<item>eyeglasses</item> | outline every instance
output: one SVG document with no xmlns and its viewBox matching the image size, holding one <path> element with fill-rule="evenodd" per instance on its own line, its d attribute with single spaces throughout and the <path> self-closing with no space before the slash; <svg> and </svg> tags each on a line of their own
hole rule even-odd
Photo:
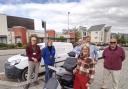
<svg viewBox="0 0 128 89">
<path fill-rule="evenodd" d="M 112 44 L 116 44 L 118 42 L 109 42 Z"/>
</svg>

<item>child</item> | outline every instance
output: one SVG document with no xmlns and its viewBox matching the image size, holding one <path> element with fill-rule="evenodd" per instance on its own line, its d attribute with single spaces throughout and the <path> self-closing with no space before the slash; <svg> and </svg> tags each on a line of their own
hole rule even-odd
<svg viewBox="0 0 128 89">
<path fill-rule="evenodd" d="M 91 84 L 93 80 L 93 76 L 95 72 L 93 60 L 90 58 L 89 59 L 90 54 L 89 56 L 90 52 L 89 47 L 85 46 L 83 46 L 81 51 L 80 56 L 77 63 L 77 67 L 75 68 L 73 72 L 75 75 L 74 85 L 74 89 L 88 89 L 88 84 Z"/>
</svg>

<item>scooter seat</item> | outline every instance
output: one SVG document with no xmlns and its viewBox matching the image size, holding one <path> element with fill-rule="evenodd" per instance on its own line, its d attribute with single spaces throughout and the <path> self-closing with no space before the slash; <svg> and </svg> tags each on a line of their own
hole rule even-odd
<svg viewBox="0 0 128 89">
<path fill-rule="evenodd" d="M 61 84 L 64 86 L 72 87 L 73 85 L 73 75 L 66 75 L 66 74 L 62 76 L 61 79 Z"/>
</svg>

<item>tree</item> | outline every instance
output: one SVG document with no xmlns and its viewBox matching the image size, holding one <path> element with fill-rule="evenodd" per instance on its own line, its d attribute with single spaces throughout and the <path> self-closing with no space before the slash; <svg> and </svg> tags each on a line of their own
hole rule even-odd
<svg viewBox="0 0 128 89">
<path fill-rule="evenodd" d="M 124 35 L 121 35 L 121 39 L 120 39 L 122 44 L 126 44 L 126 41 Z"/>
<path fill-rule="evenodd" d="M 119 33 L 116 37 L 118 43 L 125 44 L 127 43 L 127 40 L 124 35 L 119 35 Z"/>
<path fill-rule="evenodd" d="M 82 36 L 82 35 L 80 31 L 78 31 L 78 30 L 75 26 L 74 28 L 67 30 L 68 29 L 63 29 L 63 33 L 62 31 L 63 34 L 68 34 L 68 31 L 73 32 L 75 32 L 75 42 L 76 42 L 83 37 Z"/>
<path fill-rule="evenodd" d="M 75 31 L 75 41 L 77 42 L 82 36 L 80 31 Z"/>
<path fill-rule="evenodd" d="M 116 35 L 117 42 L 120 43 L 121 43 L 121 40 L 119 35 Z"/>
<path fill-rule="evenodd" d="M 82 35 L 80 31 L 75 27 L 71 29 L 70 30 L 70 31 L 75 32 L 75 42 L 76 42 L 83 37 L 82 36 Z"/>
</svg>

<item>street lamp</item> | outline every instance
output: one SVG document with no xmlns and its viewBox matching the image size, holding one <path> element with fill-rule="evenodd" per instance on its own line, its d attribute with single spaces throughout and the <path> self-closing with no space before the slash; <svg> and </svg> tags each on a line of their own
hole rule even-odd
<svg viewBox="0 0 128 89">
<path fill-rule="evenodd" d="M 47 43 L 47 34 L 46 25 L 46 21 L 42 21 L 42 28 L 44 28 L 44 37 L 45 47 Z"/>
<path fill-rule="evenodd" d="M 70 12 L 68 12 L 68 33 L 69 31 L 69 18 Z"/>
<path fill-rule="evenodd" d="M 69 18 L 70 12 L 68 12 L 68 32 L 67 30 L 69 36 L 70 29 L 69 28 Z M 69 39 L 68 42 L 70 42 Z"/>
</svg>

